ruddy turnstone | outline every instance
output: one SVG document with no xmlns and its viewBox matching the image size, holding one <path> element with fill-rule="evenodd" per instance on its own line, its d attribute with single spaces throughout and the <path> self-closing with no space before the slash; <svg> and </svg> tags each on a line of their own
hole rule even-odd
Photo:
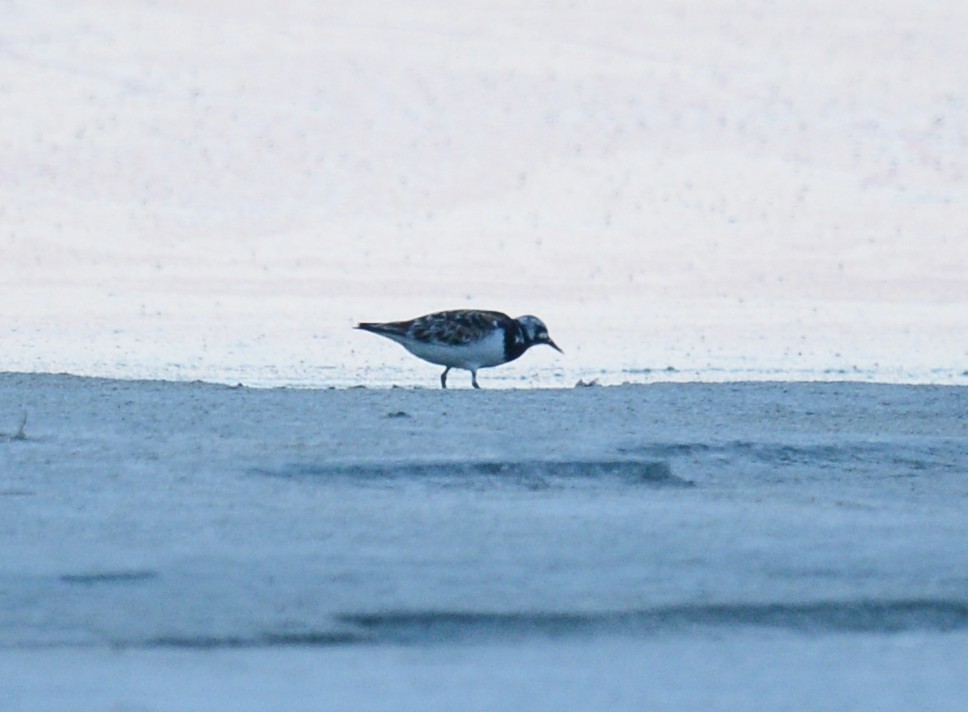
<svg viewBox="0 0 968 712">
<path fill-rule="evenodd" d="M 411 353 L 429 362 L 446 366 L 440 378 L 442 387 L 447 388 L 446 379 L 451 367 L 471 371 L 473 388 L 480 388 L 476 378 L 477 369 L 496 366 L 515 360 L 531 347 L 540 344 L 546 344 L 563 353 L 550 337 L 544 323 L 535 316 L 527 315 L 513 319 L 503 313 L 492 311 L 466 310 L 453 310 L 434 313 L 405 321 L 381 323 L 361 323 L 356 327 L 388 338 L 399 343 Z"/>
</svg>

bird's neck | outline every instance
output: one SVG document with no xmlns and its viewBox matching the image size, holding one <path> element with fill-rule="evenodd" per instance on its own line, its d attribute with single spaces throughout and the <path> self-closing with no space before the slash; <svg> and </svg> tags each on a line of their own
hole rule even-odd
<svg viewBox="0 0 968 712">
<path fill-rule="evenodd" d="M 516 320 L 512 320 L 505 333 L 505 340 L 504 347 L 506 360 L 509 361 L 516 359 L 522 355 L 533 343 L 529 341 L 527 334 L 523 327 Z"/>
</svg>

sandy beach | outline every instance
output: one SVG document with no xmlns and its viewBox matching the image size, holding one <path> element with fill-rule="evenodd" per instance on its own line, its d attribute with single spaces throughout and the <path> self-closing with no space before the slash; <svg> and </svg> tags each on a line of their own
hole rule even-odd
<svg viewBox="0 0 968 712">
<path fill-rule="evenodd" d="M 630 2 L 315 0 L 6 0 L 0 3 L 0 591 L 0 711 L 21 712 L 417 710 L 951 710 L 968 710 L 968 197 L 967 5 L 963 0 Z M 480 393 L 459 370 L 439 389 L 440 369 L 355 326 L 465 307 L 539 316 L 564 354 L 537 347 L 512 363 L 480 372 Z"/>
<path fill-rule="evenodd" d="M 251 389 L 196 383 L 135 382 L 56 376 L 0 374 L 0 473 L 0 572 L 0 698 L 5 709 L 19 710 L 118 709 L 451 709 L 458 700 L 469 708 L 581 709 L 605 703 L 619 710 L 651 705 L 698 710 L 758 706 L 815 710 L 814 693 L 831 709 L 959 709 L 967 695 L 964 656 L 955 653 L 968 641 L 966 486 L 968 392 L 959 387 L 784 383 L 676 384 L 559 390 Z"/>
</svg>

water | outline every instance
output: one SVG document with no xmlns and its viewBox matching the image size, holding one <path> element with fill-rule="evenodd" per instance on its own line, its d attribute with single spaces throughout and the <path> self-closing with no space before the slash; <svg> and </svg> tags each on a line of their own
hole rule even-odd
<svg viewBox="0 0 968 712">
<path fill-rule="evenodd" d="M 259 3 L 212 2 L 203 6 L 134 2 L 100 13 L 68 2 L 18 3 L 0 62 L 16 110 L 3 114 L 0 165 L 15 166 L 0 181 L 4 370 L 271 386 L 435 385 L 439 372 L 374 336 L 351 331 L 355 322 L 403 319 L 442 309 L 481 308 L 541 316 L 566 354 L 533 351 L 514 364 L 482 373 L 482 386 L 571 386 L 580 379 L 612 384 L 661 380 L 851 380 L 968 384 L 968 242 L 964 239 L 968 109 L 963 100 L 962 2 L 894 2 L 889 9 L 777 8 L 757 0 L 741 10 L 657 1 L 648 13 L 625 1 L 600 9 L 511 2 L 440 9 L 434 2 L 403 10 L 384 0 L 370 0 L 341 9 L 295 0 L 270 13 Z"/>
<path fill-rule="evenodd" d="M 966 705 L 965 387 L 968 383 L 965 203 L 964 2 L 894 2 L 878 8 L 670 3 L 550 6 L 544 3 L 418 3 L 212 2 L 111 4 L 110 13 L 67 2 L 7 3 L 0 76 L 12 110 L 0 117 L 0 278 L 4 286 L 0 391 L 0 708 L 14 710 L 577 709 L 964 709 Z M 402 319 L 441 309 L 474 307 L 540 315 L 566 354 L 536 349 L 512 364 L 480 373 L 484 393 L 467 393 L 467 373 L 452 373 L 453 393 L 437 390 L 439 370 L 352 326 L 358 321 Z M 578 382 L 621 387 L 571 389 Z"/>
<path fill-rule="evenodd" d="M 311 707 L 394 709 L 398 705 L 445 709 L 458 690 L 483 709 L 498 684 L 536 708 L 548 708 L 547 682 L 587 664 L 609 689 L 573 693 L 576 708 L 610 695 L 621 709 L 665 693 L 691 709 L 751 659 L 763 670 L 747 690 L 798 707 L 789 689 L 837 677 L 813 653 L 839 660 L 842 692 L 824 691 L 833 707 L 848 708 L 856 685 L 872 678 L 898 692 L 912 675 L 922 680 L 904 699 L 925 702 L 929 688 L 951 710 L 966 699 L 958 661 L 944 651 L 968 641 L 968 531 L 963 514 L 968 497 L 968 395 L 959 387 L 795 383 L 687 384 L 509 391 L 247 389 L 195 383 L 130 382 L 57 376 L 0 374 L 0 411 L 7 413 L 0 448 L 0 671 L 8 670 L 9 709 L 70 708 L 56 690 L 82 690 L 94 709 L 125 703 L 154 708 L 137 690 L 167 684 L 205 691 L 209 709 Z M 290 682 L 281 698 L 271 692 L 295 669 L 315 672 Z M 718 659 L 717 666 L 698 673 L 691 668 L 697 655 Z M 59 682 L 52 686 L 25 672 L 38 666 Z M 158 709 L 197 697 L 159 696 Z M 694 687 L 673 682 L 689 668 Z M 192 684 L 196 669 L 215 676 Z M 238 683 L 240 671 L 263 687 Z M 786 667 L 803 654 L 805 668 Z"/>
</svg>

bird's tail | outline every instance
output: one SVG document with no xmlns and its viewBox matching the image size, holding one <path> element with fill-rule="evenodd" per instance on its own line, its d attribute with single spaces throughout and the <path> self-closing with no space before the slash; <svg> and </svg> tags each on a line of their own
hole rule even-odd
<svg viewBox="0 0 968 712">
<path fill-rule="evenodd" d="M 358 324 L 354 328 L 385 336 L 403 336 L 406 332 L 406 324 L 402 322 L 380 323 L 368 323 L 364 322 Z"/>
</svg>

